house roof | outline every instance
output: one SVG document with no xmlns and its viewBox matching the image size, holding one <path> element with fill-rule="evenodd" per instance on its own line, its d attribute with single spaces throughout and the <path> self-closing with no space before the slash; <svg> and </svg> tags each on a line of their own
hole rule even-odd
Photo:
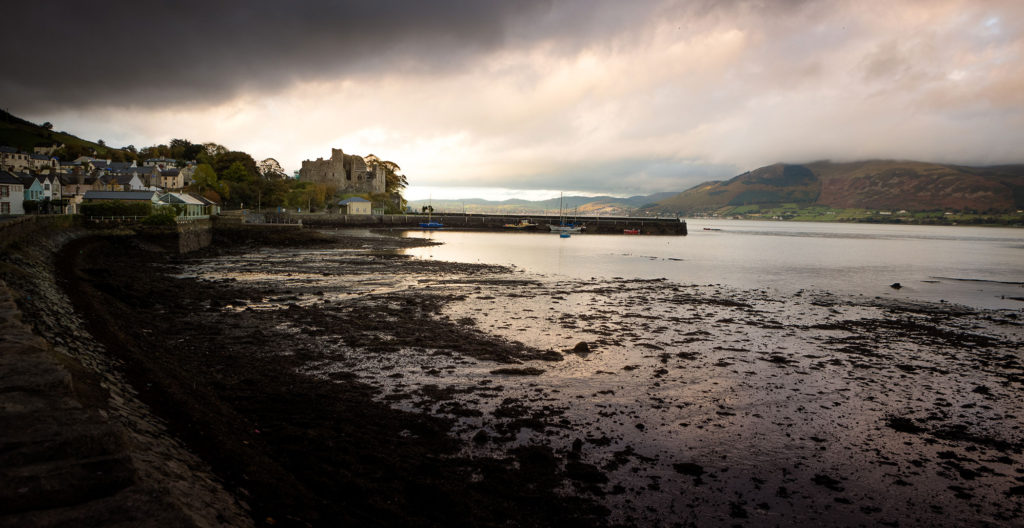
<svg viewBox="0 0 1024 528">
<path fill-rule="evenodd" d="M 352 197 L 338 202 L 337 205 L 346 205 L 352 203 L 368 203 L 371 201 L 358 197 Z"/>
<path fill-rule="evenodd" d="M 154 169 L 153 167 L 129 167 L 111 171 L 112 174 L 119 175 L 134 175 L 138 174 L 143 175 L 152 174 Z"/>
<path fill-rule="evenodd" d="M 0 146 L 0 152 L 7 153 L 22 153 L 17 149 L 12 147 L 6 146 Z"/>
<path fill-rule="evenodd" d="M 17 176 L 7 171 L 0 171 L 0 183 L 4 184 L 13 185 L 20 185 L 24 186 L 21 179 Z"/>
<path fill-rule="evenodd" d="M 168 169 L 160 170 L 161 176 L 172 177 L 177 176 L 180 172 L 180 170 L 176 168 L 172 168 Z"/>
<path fill-rule="evenodd" d="M 131 164 L 128 162 L 108 162 L 104 160 L 93 160 L 89 162 L 97 169 L 113 171 L 120 171 L 126 169 L 131 168 Z"/>
<path fill-rule="evenodd" d="M 170 203 L 175 204 L 173 203 L 192 205 L 204 205 L 203 202 L 188 194 L 176 193 L 168 193 L 160 198 L 160 202 Z"/>
<path fill-rule="evenodd" d="M 201 202 L 205 205 L 215 205 L 217 203 L 201 195 L 196 194 L 192 193 L 189 193 L 189 197 L 190 196 Z"/>
<path fill-rule="evenodd" d="M 84 196 L 84 200 L 122 200 L 141 201 L 146 200 L 151 201 L 157 193 L 153 191 L 98 191 L 88 190 Z"/>
<path fill-rule="evenodd" d="M 42 182 L 36 177 L 32 175 L 21 173 L 23 174 L 15 174 L 15 176 L 21 180 L 23 186 L 27 189 L 33 186 L 37 182 L 41 182 L 37 187 L 41 189 L 42 187 Z"/>
<path fill-rule="evenodd" d="M 31 157 L 33 159 L 40 160 L 44 160 L 48 161 L 52 159 L 52 158 L 53 157 L 40 154 L 32 154 Z"/>
</svg>

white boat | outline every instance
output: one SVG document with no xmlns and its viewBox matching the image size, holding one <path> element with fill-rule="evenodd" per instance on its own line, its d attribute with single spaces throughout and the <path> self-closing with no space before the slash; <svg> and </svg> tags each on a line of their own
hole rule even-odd
<svg viewBox="0 0 1024 528">
<path fill-rule="evenodd" d="M 580 233 L 584 228 L 584 226 L 572 224 L 562 224 L 558 225 L 548 224 L 550 231 L 556 233 Z"/>
<path fill-rule="evenodd" d="M 559 223 L 558 225 L 548 224 L 550 231 L 554 233 L 564 234 L 580 233 L 585 229 L 585 225 L 577 225 L 574 223 L 570 223 L 566 222 L 563 214 L 562 197 L 560 193 Z"/>
</svg>

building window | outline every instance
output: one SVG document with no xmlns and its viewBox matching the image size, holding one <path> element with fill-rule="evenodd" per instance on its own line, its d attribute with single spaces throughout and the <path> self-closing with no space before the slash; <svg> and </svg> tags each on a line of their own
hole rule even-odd
<svg viewBox="0 0 1024 528">
<path fill-rule="evenodd" d="M 10 192 L 9 187 L 8 185 L 4 185 L 0 186 L 0 198 L 5 198 L 9 197 Z"/>
<path fill-rule="evenodd" d="M 6 202 L 0 202 L 0 214 L 10 214 L 10 203 Z"/>
</svg>

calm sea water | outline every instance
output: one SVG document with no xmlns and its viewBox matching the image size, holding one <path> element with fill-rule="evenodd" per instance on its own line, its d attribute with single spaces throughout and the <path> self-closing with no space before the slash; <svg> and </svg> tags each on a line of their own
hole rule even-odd
<svg viewBox="0 0 1024 528">
<path fill-rule="evenodd" d="M 576 277 L 664 278 L 686 284 L 718 284 L 747 289 L 766 289 L 785 296 L 803 289 L 824 290 L 842 294 L 955 303 L 981 308 L 1024 309 L 1024 247 L 1024 229 L 944 226 L 913 226 L 712 220 L 690 220 L 688 237 L 604 235 L 577 234 L 566 240 L 550 233 L 483 233 L 448 231 L 408 232 L 406 236 L 425 237 L 440 241 L 444 245 L 407 250 L 407 254 L 428 259 L 510 265 L 535 273 Z M 897 290 L 889 286 L 898 281 L 904 288 Z"/>
</svg>

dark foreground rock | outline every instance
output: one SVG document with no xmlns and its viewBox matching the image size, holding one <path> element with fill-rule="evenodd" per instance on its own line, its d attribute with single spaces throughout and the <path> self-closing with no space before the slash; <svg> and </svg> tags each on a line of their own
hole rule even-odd
<svg viewBox="0 0 1024 528">
<path fill-rule="evenodd" d="M 268 292 L 168 276 L 160 271 L 172 256 L 150 251 L 133 239 L 107 238 L 69 245 L 60 255 L 66 288 L 78 313 L 88 314 L 86 325 L 119 364 L 141 399 L 168 423 L 169 431 L 209 464 L 231 493 L 248 505 L 254 522 L 288 526 L 549 526 L 591 526 L 603 524 L 606 510 L 584 496 L 566 497 L 555 492 L 563 479 L 558 463 L 534 468 L 517 457 L 467 458 L 460 456 L 460 442 L 448 435 L 450 420 L 395 409 L 375 398 L 378 390 L 342 372 L 327 381 L 299 373 L 311 354 L 282 327 L 281 313 L 313 323 L 348 326 L 354 340 L 378 328 L 408 342 L 432 341 L 438 349 L 465 349 L 495 362 L 514 363 L 541 353 L 435 321 L 428 316 L 438 308 L 436 298 L 405 298 L 401 318 L 389 320 L 387 306 L 338 319 L 313 307 L 292 304 L 283 311 L 232 310 L 246 301 L 263 298 Z M 394 348 L 393 342 L 362 343 L 382 354 Z"/>
<path fill-rule="evenodd" d="M 218 484 L 206 465 L 168 435 L 160 419 L 135 397 L 133 388 L 125 381 L 100 344 L 89 336 L 56 283 L 52 252 L 86 233 L 69 230 L 20 244 L 7 245 L 0 263 L 0 396 L 0 526 L 243 526 L 251 523 L 240 504 Z"/>
</svg>

